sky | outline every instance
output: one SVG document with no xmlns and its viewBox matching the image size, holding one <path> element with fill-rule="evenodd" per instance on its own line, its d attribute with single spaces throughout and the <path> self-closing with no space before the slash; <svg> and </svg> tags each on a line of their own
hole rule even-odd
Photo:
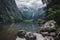
<svg viewBox="0 0 60 40">
<path fill-rule="evenodd" d="M 35 8 L 41 8 L 47 5 L 45 3 L 44 6 L 41 0 L 15 0 L 18 7 L 18 8 L 24 5 L 25 6 L 32 8 L 32 7 Z"/>
</svg>

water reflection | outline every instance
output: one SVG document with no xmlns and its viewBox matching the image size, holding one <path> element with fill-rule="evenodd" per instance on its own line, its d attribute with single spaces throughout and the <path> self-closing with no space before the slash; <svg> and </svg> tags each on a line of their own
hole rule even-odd
<svg viewBox="0 0 60 40">
<path fill-rule="evenodd" d="M 9 24 L 2 26 L 5 28 L 3 29 L 8 29 L 9 31 L 10 27 L 12 29 L 17 28 L 22 29 L 28 31 L 37 31 L 38 29 L 38 27 L 37 23 L 34 22 L 33 24 L 33 22 L 29 23 L 22 22 L 20 23 L 15 23 Z"/>
<path fill-rule="evenodd" d="M 19 23 L 17 23 L 5 24 L 6 25 L 2 24 L 2 26 L 3 28 L 1 32 L 0 33 L 0 39 L 2 40 L 15 40 L 15 36 L 18 31 L 19 30 L 23 29 L 24 30 L 32 32 L 36 32 L 38 29 L 37 25 L 38 27 L 37 23 L 33 22 L 29 23 L 23 22 Z M 3 38 L 4 38 L 5 39 L 3 39 Z"/>
<path fill-rule="evenodd" d="M 27 22 L 28 23 L 24 22 L 20 22 L 22 23 L 12 23 L 6 24 L 2 24 L 0 27 L 2 26 L 1 30 L 2 29 L 0 32 L 0 39 L 4 40 L 5 39 L 6 40 L 11 40 L 15 39 L 15 36 L 18 31 L 18 30 L 22 30 L 20 29 L 32 32 L 36 32 L 38 30 L 38 26 L 36 22 L 29 22 L 31 23 Z M 4 39 L 3 39 L 3 38 L 4 38 Z"/>
</svg>

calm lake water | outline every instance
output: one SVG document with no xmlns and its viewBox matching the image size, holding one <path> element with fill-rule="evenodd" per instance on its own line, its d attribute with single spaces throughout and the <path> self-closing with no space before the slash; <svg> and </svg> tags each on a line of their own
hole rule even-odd
<svg viewBox="0 0 60 40">
<path fill-rule="evenodd" d="M 22 29 L 28 31 L 34 32 L 38 31 L 38 24 L 35 22 L 29 22 L 31 23 L 27 22 L 23 22 L 19 23 L 13 23 L 8 25 L 7 23 L 7 25 L 3 25 L 3 29 L 9 29 L 7 30 L 17 28 Z"/>
<path fill-rule="evenodd" d="M 23 22 L 19 23 L 13 23 L 5 25 L 2 24 L 2 31 L 0 33 L 0 37 L 2 40 L 7 39 L 5 40 L 11 40 L 15 39 L 15 36 L 14 36 L 17 32 L 17 31 L 22 29 L 30 32 L 34 32 L 38 31 L 38 26 L 36 22 L 31 22 L 29 23 Z M 3 39 L 3 38 L 4 38 L 5 39 Z"/>
</svg>

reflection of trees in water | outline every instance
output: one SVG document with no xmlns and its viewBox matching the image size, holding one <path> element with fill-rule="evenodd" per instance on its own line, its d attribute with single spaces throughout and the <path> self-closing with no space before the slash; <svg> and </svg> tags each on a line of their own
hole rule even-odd
<svg viewBox="0 0 60 40">
<path fill-rule="evenodd" d="M 3 28 L 4 20 L 3 21 L 3 17 L 4 16 L 0 15 L 0 32 Z"/>
<path fill-rule="evenodd" d="M 17 31 L 17 30 L 21 29 L 17 27 L 18 25 L 19 24 L 15 24 L 13 23 L 13 24 L 2 25 L 4 24 L 0 25 L 2 26 L 3 25 L 3 28 L 0 33 L 0 40 L 14 40 L 15 39 L 15 35 Z"/>
<path fill-rule="evenodd" d="M 0 26 L 0 31 L 3 29 L 3 25 L 1 23 Z"/>
</svg>

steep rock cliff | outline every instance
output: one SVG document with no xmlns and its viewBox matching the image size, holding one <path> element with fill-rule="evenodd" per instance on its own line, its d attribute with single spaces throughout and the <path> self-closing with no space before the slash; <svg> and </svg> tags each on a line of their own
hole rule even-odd
<svg viewBox="0 0 60 40">
<path fill-rule="evenodd" d="M 21 18 L 20 12 L 19 12 L 15 2 L 15 0 L 0 0 L 0 17 L 1 19 L 0 20 L 4 20 L 1 22 L 13 22 L 17 20 L 20 20 Z"/>
</svg>

